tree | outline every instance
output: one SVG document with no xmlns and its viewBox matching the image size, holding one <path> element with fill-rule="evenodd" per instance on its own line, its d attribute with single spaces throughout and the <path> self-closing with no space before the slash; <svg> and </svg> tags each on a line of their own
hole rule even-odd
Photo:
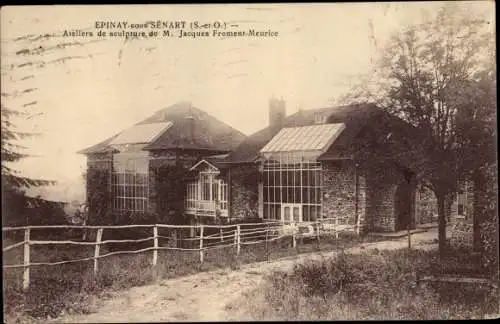
<svg viewBox="0 0 500 324">
<path fill-rule="evenodd" d="M 71 60 L 92 57 L 91 53 L 85 56 L 71 54 L 69 49 L 83 46 L 87 43 L 70 41 L 61 38 L 62 33 L 51 33 L 53 34 L 26 35 L 11 39 L 2 39 L 2 59 L 1 76 L 2 80 L 1 103 L 1 151 L 2 201 L 9 204 L 7 218 L 20 214 L 16 210 L 24 210 L 26 206 L 36 207 L 40 200 L 30 198 L 25 196 L 25 190 L 29 188 L 56 184 L 52 181 L 32 178 L 24 176 L 13 167 L 15 163 L 29 156 L 24 150 L 28 149 L 20 143 L 23 139 L 41 135 L 33 132 L 22 132 L 17 125 L 44 113 L 37 110 L 38 101 L 37 96 L 39 89 L 32 84 L 37 81 L 37 76 L 45 69 L 58 65 L 65 64 Z M 19 202 L 18 206 L 12 202 Z"/>
<path fill-rule="evenodd" d="M 414 126 L 418 134 L 418 145 L 413 151 L 397 152 L 402 155 L 411 155 L 414 160 L 414 165 L 425 185 L 435 193 L 438 205 L 439 233 L 439 249 L 442 255 L 446 250 L 446 225 L 447 211 L 457 187 L 458 179 L 470 178 L 475 170 L 495 160 L 494 150 L 496 101 L 496 94 L 491 90 L 496 88 L 496 76 L 494 72 L 494 37 L 492 28 L 487 20 L 472 17 L 467 5 L 446 4 L 436 13 L 435 17 L 425 16 L 422 23 L 411 25 L 393 34 L 387 46 L 383 50 L 375 71 L 341 101 L 371 101 Z"/>
</svg>

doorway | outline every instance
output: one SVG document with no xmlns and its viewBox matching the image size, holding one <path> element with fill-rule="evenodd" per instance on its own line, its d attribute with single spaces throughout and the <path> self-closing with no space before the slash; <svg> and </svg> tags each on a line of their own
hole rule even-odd
<svg viewBox="0 0 500 324">
<path fill-rule="evenodd" d="M 412 230 L 415 226 L 414 222 L 412 222 L 413 212 L 413 192 L 411 184 L 406 182 L 401 182 L 397 187 L 395 195 L 395 231 L 407 230 L 409 225 Z"/>
<path fill-rule="evenodd" d="M 281 221 L 285 224 L 298 223 L 302 222 L 302 205 L 300 204 L 282 204 L 281 207 Z"/>
</svg>

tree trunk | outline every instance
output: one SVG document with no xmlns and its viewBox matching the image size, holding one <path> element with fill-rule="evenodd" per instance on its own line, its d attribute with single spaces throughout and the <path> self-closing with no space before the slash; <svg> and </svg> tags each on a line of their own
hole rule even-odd
<svg viewBox="0 0 500 324">
<path fill-rule="evenodd" d="M 446 197 L 445 193 L 437 192 L 435 194 L 437 199 L 438 209 L 438 236 L 439 252 L 440 256 L 444 256 L 446 252 L 447 245 L 446 238 Z"/>
</svg>

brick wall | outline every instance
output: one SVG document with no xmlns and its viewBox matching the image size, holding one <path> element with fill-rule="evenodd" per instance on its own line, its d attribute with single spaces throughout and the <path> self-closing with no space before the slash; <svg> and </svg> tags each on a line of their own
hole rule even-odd
<svg viewBox="0 0 500 324">
<path fill-rule="evenodd" d="M 229 176 L 230 180 L 230 203 L 229 218 L 258 218 L 258 183 L 260 176 L 257 165 L 245 164 L 247 165 L 242 165 L 231 167 Z"/>
</svg>

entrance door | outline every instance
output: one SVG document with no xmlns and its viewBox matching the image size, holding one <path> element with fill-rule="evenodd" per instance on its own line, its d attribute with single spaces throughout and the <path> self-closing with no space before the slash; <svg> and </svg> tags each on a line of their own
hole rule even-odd
<svg viewBox="0 0 500 324">
<path fill-rule="evenodd" d="M 299 223 L 302 222 L 302 205 L 300 204 L 282 204 L 281 207 L 281 221 L 285 224 L 295 223 Z"/>
</svg>

